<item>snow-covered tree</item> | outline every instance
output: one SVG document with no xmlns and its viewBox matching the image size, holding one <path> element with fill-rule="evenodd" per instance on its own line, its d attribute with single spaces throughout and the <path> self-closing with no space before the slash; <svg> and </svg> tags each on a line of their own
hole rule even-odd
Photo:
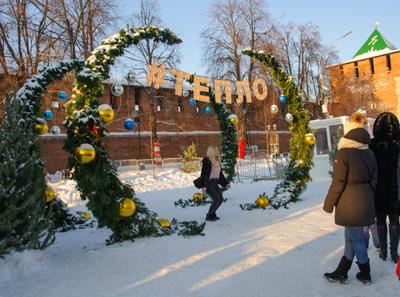
<svg viewBox="0 0 400 297">
<path fill-rule="evenodd" d="M 33 123 L 23 119 L 23 102 L 10 95 L 6 101 L 6 113 L 4 126 L 0 131 L 0 255 L 11 249 L 21 250 L 27 248 L 44 248 L 54 241 L 54 229 L 51 220 L 52 213 L 46 208 L 45 193 L 46 188 L 43 167 L 37 142 L 34 141 Z"/>
</svg>

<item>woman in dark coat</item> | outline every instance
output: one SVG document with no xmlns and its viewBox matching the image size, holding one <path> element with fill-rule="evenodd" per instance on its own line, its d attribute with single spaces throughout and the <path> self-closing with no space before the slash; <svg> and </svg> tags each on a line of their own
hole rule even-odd
<svg viewBox="0 0 400 297">
<path fill-rule="evenodd" d="M 399 222 L 400 206 L 398 188 L 398 178 L 399 144 L 400 131 L 398 120 L 395 115 L 389 112 L 384 112 L 379 115 L 375 121 L 373 129 L 374 138 L 372 139 L 370 147 L 376 157 L 378 169 L 378 181 L 375 193 L 375 209 L 377 221 L 377 228 L 380 244 L 380 257 L 385 261 L 387 257 L 387 226 L 386 219 L 389 218 L 390 255 L 392 259 L 396 264 L 398 257 L 399 233 L 400 233 Z"/>
<path fill-rule="evenodd" d="M 195 181 L 195 185 L 199 188 L 202 188 L 203 193 L 207 192 L 209 194 L 213 201 L 206 216 L 206 220 L 211 221 L 215 221 L 220 218 L 216 215 L 216 211 L 220 206 L 222 204 L 223 198 L 222 192 L 219 186 L 220 185 L 223 187 L 229 187 L 229 183 L 226 179 L 222 171 L 220 160 L 220 156 L 218 148 L 213 146 L 209 146 L 207 150 L 207 155 L 202 161 L 202 165 L 201 176 Z"/>
<path fill-rule="evenodd" d="M 376 184 L 377 174 L 377 168 L 375 158 L 372 152 L 367 148 L 370 141 L 369 133 L 364 128 L 356 128 L 351 130 L 340 140 L 333 167 L 333 180 L 325 200 L 323 208 L 326 212 L 332 213 L 335 208 L 335 224 L 345 227 L 345 244 L 344 253 L 336 270 L 331 273 L 325 273 L 324 277 L 331 281 L 338 281 L 342 283 L 347 283 L 348 279 L 347 274 L 351 267 L 355 255 L 360 271 L 357 275 L 357 279 L 366 284 L 371 283 L 370 268 L 369 260 L 363 230 L 363 226 L 367 226 L 374 223 L 374 189 Z"/>
</svg>

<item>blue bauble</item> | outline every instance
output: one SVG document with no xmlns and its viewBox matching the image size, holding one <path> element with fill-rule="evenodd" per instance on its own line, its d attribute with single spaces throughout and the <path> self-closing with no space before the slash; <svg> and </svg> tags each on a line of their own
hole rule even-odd
<svg viewBox="0 0 400 297">
<path fill-rule="evenodd" d="M 44 118 L 47 120 L 52 120 L 54 116 L 53 112 L 50 110 L 46 110 L 44 113 Z"/>
<path fill-rule="evenodd" d="M 135 124 L 135 122 L 130 118 L 129 118 L 124 121 L 124 125 L 125 129 L 130 130 L 132 130 L 134 128 Z"/>
<path fill-rule="evenodd" d="M 287 100 L 287 97 L 283 95 L 280 95 L 279 100 L 281 103 L 286 104 Z"/>
<path fill-rule="evenodd" d="M 212 109 L 211 111 L 211 107 L 207 106 L 206 108 L 205 106 L 205 113 L 208 113 L 206 114 L 211 113 Z"/>
<path fill-rule="evenodd" d="M 193 106 L 196 105 L 196 100 L 194 98 L 190 98 L 192 99 L 189 99 L 189 104 Z"/>
<path fill-rule="evenodd" d="M 64 91 L 60 91 L 59 94 L 59 99 L 62 100 L 67 100 L 68 98 L 68 94 Z"/>
</svg>

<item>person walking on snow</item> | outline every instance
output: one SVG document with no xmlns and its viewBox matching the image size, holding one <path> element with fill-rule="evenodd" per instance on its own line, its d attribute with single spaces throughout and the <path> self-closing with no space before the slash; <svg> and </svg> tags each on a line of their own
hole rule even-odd
<svg viewBox="0 0 400 297">
<path fill-rule="evenodd" d="M 323 274 L 326 279 L 333 282 L 348 283 L 348 272 L 350 269 L 355 256 L 357 259 L 357 264 L 360 271 L 356 276 L 358 280 L 365 284 L 371 284 L 370 265 L 363 227 L 368 226 L 373 224 L 375 215 L 374 206 L 374 191 L 377 180 L 377 167 L 374 155 L 368 148 L 370 141 L 370 135 L 363 127 L 366 120 L 365 114 L 359 112 L 352 115 L 350 122 L 346 123 L 344 130 L 344 136 L 340 139 L 333 167 L 333 177 L 332 182 L 324 202 L 323 210 L 331 214 L 335 209 L 335 222 L 337 225 L 344 226 L 344 232 L 345 242 L 344 253 L 335 271 Z"/>
<path fill-rule="evenodd" d="M 393 114 L 389 112 L 380 113 L 374 123 L 373 130 L 373 137 L 370 147 L 374 154 L 377 161 L 378 171 L 378 180 L 375 195 L 375 209 L 377 220 L 377 228 L 380 244 L 380 258 L 385 261 L 387 258 L 387 234 L 389 229 L 390 249 L 390 255 L 393 262 L 397 264 L 398 258 L 398 249 L 400 232 L 399 221 L 400 210 L 399 193 L 398 189 L 399 185 L 398 178 L 400 178 L 398 171 L 399 169 L 399 161 L 400 146 L 399 148 L 400 132 L 399 123 L 397 117 Z M 387 216 L 389 220 L 389 228 L 386 222 Z"/>
<path fill-rule="evenodd" d="M 220 185 L 225 188 L 229 187 L 229 183 L 226 179 L 222 171 L 220 160 L 220 154 L 218 148 L 213 146 L 209 146 L 207 150 L 207 155 L 202 161 L 202 165 L 201 176 L 195 181 L 195 185 L 199 188 L 202 188 L 203 195 L 206 191 L 208 193 L 213 201 L 206 216 L 206 221 L 215 221 L 220 219 L 216 214 L 217 209 L 222 205 L 223 197 L 222 192 L 219 186 Z"/>
</svg>

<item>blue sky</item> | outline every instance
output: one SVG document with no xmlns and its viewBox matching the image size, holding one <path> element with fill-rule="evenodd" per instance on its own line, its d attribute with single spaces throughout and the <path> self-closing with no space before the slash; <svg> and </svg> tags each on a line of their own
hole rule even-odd
<svg viewBox="0 0 400 297">
<path fill-rule="evenodd" d="M 320 32 L 324 43 L 329 44 L 348 32 L 353 31 L 350 35 L 333 43 L 338 51 L 340 61 L 345 61 L 351 59 L 373 31 L 373 25 L 377 20 L 380 24 L 378 28 L 383 35 L 397 47 L 400 48 L 400 0 L 383 0 L 379 1 L 363 0 L 267 0 L 267 8 L 272 18 L 280 23 L 292 22 L 298 24 L 303 24 L 310 21 L 319 26 Z M 202 66 L 201 61 L 202 49 L 200 35 L 207 21 L 206 13 L 213 0 L 159 0 L 161 11 L 161 17 L 165 25 L 174 31 L 183 41 L 181 48 L 182 59 L 180 69 L 191 73 L 204 74 L 205 70 Z M 121 0 L 120 5 L 123 16 L 128 16 L 138 9 L 140 0 Z M 128 17 L 122 18 L 128 22 Z"/>
</svg>

